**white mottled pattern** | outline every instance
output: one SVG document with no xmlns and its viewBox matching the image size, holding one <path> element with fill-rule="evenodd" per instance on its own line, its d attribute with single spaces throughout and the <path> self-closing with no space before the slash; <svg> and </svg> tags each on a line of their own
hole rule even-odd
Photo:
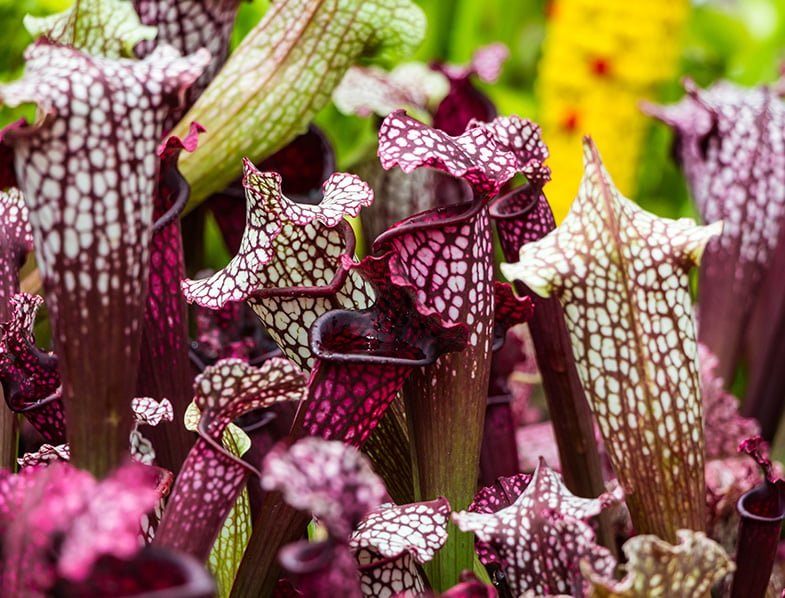
<svg viewBox="0 0 785 598">
<path fill-rule="evenodd" d="M 594 587 L 592 595 L 611 596 L 665 596 L 675 598 L 689 598 L 708 595 L 715 583 L 734 570 L 734 564 L 721 546 L 701 532 L 683 529 L 677 531 L 678 544 L 671 545 L 652 535 L 638 535 L 628 540 L 622 548 L 626 558 L 627 573 L 623 579 L 617 581 L 611 576 L 600 576 L 581 568 L 588 576 Z"/>
<path fill-rule="evenodd" d="M 474 512 L 464 511 L 453 513 L 452 518 L 461 530 L 474 532 L 483 547 L 478 553 L 482 563 L 501 562 L 512 593 L 515 597 L 527 590 L 533 590 L 538 594 L 558 594 L 583 595 L 585 587 L 575 587 L 575 572 L 582 560 L 593 571 L 605 576 L 611 575 L 617 563 L 609 551 L 596 543 L 595 534 L 586 521 L 612 503 L 621 500 L 622 492 L 607 493 L 592 499 L 577 497 L 566 488 L 560 474 L 551 469 L 541 460 L 525 488 L 512 504 L 493 512 Z"/>
<path fill-rule="evenodd" d="M 16 173 L 28 205 L 38 264 L 54 329 L 54 345 L 63 375 L 64 398 L 78 395 L 80 400 L 69 403 L 69 425 L 104 448 L 123 450 L 130 424 L 131 412 L 121 413 L 110 406 L 125 394 L 128 400 L 134 395 L 139 341 L 146 289 L 153 210 L 159 167 L 156 150 L 161 141 L 164 121 L 186 87 L 197 78 L 210 58 L 206 50 L 183 58 L 173 47 L 161 47 L 145 60 L 106 59 L 40 40 L 26 50 L 26 71 L 23 79 L 0 87 L 0 101 L 13 106 L 28 102 L 36 103 L 39 117 L 35 123 L 6 131 L 4 141 L 13 147 Z M 84 463 L 85 454 L 73 449 L 76 461 Z M 101 403 L 102 409 L 90 408 L 92 399 Z M 102 417 L 111 417 L 113 425 L 106 425 Z"/>
<path fill-rule="evenodd" d="M 320 314 L 336 307 L 362 309 L 369 306 L 373 297 L 372 288 L 353 271 L 347 274 L 341 264 L 341 256 L 354 249 L 347 245 L 348 225 L 344 220 L 344 216 L 356 216 L 362 207 L 371 204 L 374 192 L 354 174 L 334 173 L 323 185 L 324 200 L 316 206 L 295 203 L 282 194 L 280 174 L 274 173 L 261 173 L 246 159 L 244 181 L 247 199 L 247 221 L 238 253 L 224 269 L 205 279 L 183 281 L 182 288 L 187 300 L 212 309 L 220 308 L 228 301 L 247 300 L 277 342 L 299 366 L 310 369 L 312 360 L 308 339 L 308 329 Z"/>
<path fill-rule="evenodd" d="M 195 403 L 202 415 L 198 428 L 199 438 L 190 452 L 177 479 L 154 542 L 160 546 L 182 550 L 205 560 L 224 521 L 249 475 L 258 472 L 250 465 L 240 460 L 222 446 L 221 441 L 227 426 L 236 418 L 252 410 L 267 407 L 279 401 L 300 400 L 305 390 L 305 378 L 297 367 L 283 358 L 273 358 L 256 368 L 239 359 L 224 359 L 208 367 L 195 381 Z"/>
<path fill-rule="evenodd" d="M 518 264 L 502 264 L 502 271 L 507 277 L 518 279 L 543 296 L 557 294 L 563 306 L 579 373 L 615 471 L 626 492 L 637 532 L 656 533 L 667 539 L 675 539 L 675 530 L 684 527 L 700 529 L 705 525 L 704 508 L 702 405 L 696 343 L 689 290 L 688 269 L 697 264 L 708 240 L 721 232 L 721 223 L 699 228 L 690 220 L 671 221 L 655 217 L 621 196 L 612 183 L 591 140 L 584 141 L 585 173 L 579 194 L 563 224 L 542 240 L 523 246 Z"/>
</svg>

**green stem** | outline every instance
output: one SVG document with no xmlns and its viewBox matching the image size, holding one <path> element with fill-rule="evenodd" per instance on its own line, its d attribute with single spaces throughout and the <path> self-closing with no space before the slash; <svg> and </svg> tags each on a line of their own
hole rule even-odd
<svg viewBox="0 0 785 598">
<path fill-rule="evenodd" d="M 462 352 L 444 355 L 434 364 L 412 374 L 404 388 L 415 472 L 415 498 L 419 501 L 445 496 L 450 502 L 453 512 L 465 509 L 473 499 L 476 491 L 485 409 L 485 396 L 487 388 L 490 363 L 490 353 L 481 338 L 477 346 L 471 346 Z M 447 542 L 426 567 L 426 572 L 435 591 L 442 592 L 458 583 L 462 570 L 471 570 L 474 557 L 474 536 L 460 531 L 450 525 Z M 483 329 L 490 330 L 490 324 Z"/>
<path fill-rule="evenodd" d="M 296 541 L 302 537 L 310 520 L 310 516 L 293 508 L 284 502 L 280 492 L 270 492 L 267 497 L 259 514 L 254 522 L 253 530 L 241 562 L 229 598 L 244 598 L 254 596 L 272 596 L 278 579 L 281 575 L 282 570 L 277 558 L 279 548 L 284 545 Z"/>
</svg>

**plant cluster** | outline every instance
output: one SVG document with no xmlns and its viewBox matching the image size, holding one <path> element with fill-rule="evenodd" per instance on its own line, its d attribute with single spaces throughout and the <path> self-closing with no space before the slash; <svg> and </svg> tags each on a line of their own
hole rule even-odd
<svg viewBox="0 0 785 598">
<path fill-rule="evenodd" d="M 785 591 L 777 550 L 785 505 L 785 483 L 767 453 L 782 414 L 785 291 L 779 272 L 785 265 L 785 108 L 779 84 L 747 89 L 723 81 L 703 89 L 688 79 L 680 102 L 618 112 L 637 156 L 649 114 L 674 130 L 674 152 L 702 220 L 661 218 L 641 208 L 617 189 L 599 153 L 609 131 L 599 108 L 616 98 L 648 97 L 668 75 L 622 54 L 630 19 L 654 16 L 648 4 L 555 1 L 542 85 L 544 130 L 531 119 L 503 115 L 478 85 L 496 82 L 509 51 L 502 43 L 480 47 L 467 65 L 398 63 L 425 39 L 426 14 L 410 0 L 284 0 L 271 3 L 260 22 L 229 52 L 240 0 L 81 0 L 64 13 L 24 21 L 35 40 L 26 50 L 24 77 L 0 86 L 0 103 L 13 107 L 34 103 L 36 116 L 9 123 L 0 132 L 0 384 L 6 404 L 0 422 L 0 586 L 8 596 L 369 596 L 522 597 L 765 596 Z M 337 110 L 361 116 L 378 141 L 371 156 L 360 150 L 351 172 L 337 172 L 331 142 L 312 121 L 331 101 Z M 548 199 L 569 158 L 569 146 L 587 125 L 599 134 L 582 138 L 583 177 L 569 211 L 553 210 Z M 547 426 L 525 426 L 528 388 L 514 379 L 535 361 L 549 411 Z M 668 40 L 689 8 L 680 4 L 633 39 L 630 51 L 649 53 L 656 40 Z M 214 271 L 202 272 L 207 214 L 234 257 Z M 577 20 L 599 26 L 604 44 L 587 50 L 562 30 Z M 575 81 L 558 76 L 568 50 L 588 56 Z M 743 410 L 729 389 L 742 363 L 749 379 Z M 41 349 L 34 336 L 49 327 L 52 350 Z M 622 142 L 611 150 L 614 164 L 627 150 Z"/>
</svg>

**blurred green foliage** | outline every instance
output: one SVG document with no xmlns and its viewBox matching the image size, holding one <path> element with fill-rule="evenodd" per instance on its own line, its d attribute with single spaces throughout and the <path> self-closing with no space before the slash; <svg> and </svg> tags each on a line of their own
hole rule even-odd
<svg viewBox="0 0 785 598">
<path fill-rule="evenodd" d="M 476 48 L 500 40 L 509 47 L 510 55 L 498 84 L 482 86 L 495 102 L 501 114 L 516 114 L 537 120 L 537 106 L 533 92 L 542 42 L 546 34 L 547 0 L 534 0 L 513 3 L 500 0 L 418 0 L 428 17 L 429 26 L 427 40 L 412 59 L 427 62 L 438 60 L 458 64 L 467 63 Z M 688 75 L 703 87 L 723 78 L 745 85 L 774 81 L 779 75 L 780 65 L 785 55 L 785 0 L 695 0 L 684 41 L 680 74 L 663 90 L 662 100 L 668 102 L 678 99 L 683 92 L 679 79 Z M 645 208 L 664 216 L 695 216 L 681 175 L 670 156 L 671 134 L 663 125 L 652 124 L 644 150 L 636 199 Z M 5 26 L 5 33 L 0 40 L 0 80 L 10 80 L 21 76 L 24 49 L 32 40 L 21 24 L 24 14 L 45 15 L 67 8 L 72 0 L 21 0 L 13 2 L 0 2 L 0 20 Z M 372 120 L 345 116 L 330 105 L 319 114 L 317 121 L 335 144 L 339 168 L 350 168 L 352 163 L 374 151 L 375 124 Z M 233 41 L 234 47 L 264 14 L 270 0 L 256 0 L 241 4 Z M 31 116 L 30 111 L 1 108 L 0 118 L 4 124 L 22 115 Z"/>
</svg>

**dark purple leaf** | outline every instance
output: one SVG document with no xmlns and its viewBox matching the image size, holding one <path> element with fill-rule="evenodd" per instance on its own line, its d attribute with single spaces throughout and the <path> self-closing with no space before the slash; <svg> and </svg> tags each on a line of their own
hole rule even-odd
<svg viewBox="0 0 785 598">
<path fill-rule="evenodd" d="M 687 96 L 675 105 L 663 107 L 646 105 L 644 110 L 672 127 L 676 133 L 676 151 L 701 217 L 708 223 L 724 221 L 723 235 L 707 246 L 700 273 L 697 314 L 700 324 L 699 337 L 718 357 L 717 375 L 729 385 L 733 380 L 744 334 L 758 294 L 750 291 L 760 284 L 767 272 L 785 219 L 785 155 L 781 150 L 785 125 L 785 105 L 773 89 L 763 86 L 748 90 L 726 82 L 718 83 L 706 90 L 701 90 L 688 79 L 685 83 Z"/>
<path fill-rule="evenodd" d="M 280 150 L 260 163 L 259 170 L 277 172 L 282 176 L 284 191 L 297 203 L 318 204 L 322 198 L 322 186 L 335 171 L 336 161 L 332 146 L 324 133 L 312 123 L 306 131 Z"/>
<path fill-rule="evenodd" d="M 19 292 L 19 270 L 28 254 L 33 248 L 33 242 L 32 231 L 29 224 L 27 207 L 20 190 L 14 187 L 6 191 L 0 190 L 0 323 L 12 318 L 11 299 L 12 295 Z"/>
<path fill-rule="evenodd" d="M 303 595 L 295 589 L 291 582 L 287 579 L 279 579 L 274 589 L 273 598 L 298 598 Z"/>
<path fill-rule="evenodd" d="M 198 141 L 198 134 L 205 131 L 200 125 L 193 123 L 189 135 L 182 140 L 171 136 L 158 148 L 161 164 L 153 213 L 154 230 L 150 245 L 150 263 L 148 281 L 148 291 L 141 342 L 136 394 L 142 396 L 167 397 L 172 403 L 175 412 L 174 423 L 161 425 L 152 430 L 149 435 L 156 448 L 160 465 L 177 473 L 193 442 L 192 437 L 180 423 L 190 400 L 193 377 L 188 356 L 187 309 L 180 287 L 180 282 L 185 276 L 185 269 L 179 215 L 188 198 L 188 185 L 177 169 L 177 159 L 182 150 L 193 151 Z"/>
<path fill-rule="evenodd" d="M 186 552 L 203 562 L 207 559 L 211 547 L 224 521 L 249 475 L 259 473 L 253 467 L 234 456 L 220 445 L 224 430 L 234 419 L 247 412 L 271 405 L 277 401 L 295 400 L 304 394 L 304 380 L 300 371 L 285 359 L 276 358 L 266 362 L 258 369 L 236 359 L 223 360 L 208 368 L 195 381 L 195 403 L 202 414 L 198 429 L 199 437 L 189 454 L 177 479 L 153 544 Z"/>
<path fill-rule="evenodd" d="M 513 398 L 511 394 L 488 395 L 485 415 L 481 454 L 480 456 L 478 481 L 480 485 L 488 484 L 500 476 L 513 475 L 521 470 L 518 455 L 518 448 L 516 436 L 516 425 L 512 407 Z"/>
<path fill-rule="evenodd" d="M 585 591 L 578 567 L 582 560 L 593 570 L 601 575 L 610 577 L 616 564 L 610 552 L 594 542 L 594 533 L 585 520 L 600 513 L 603 508 L 622 498 L 621 494 L 604 494 L 595 499 L 585 499 L 574 496 L 565 487 L 560 476 L 551 470 L 541 461 L 525 489 L 512 505 L 490 514 L 465 512 L 453 513 L 453 519 L 462 530 L 475 532 L 481 544 L 478 548 L 478 554 L 482 563 L 497 562 L 501 564 L 513 594 L 517 596 L 528 589 L 541 593 Z M 480 499 L 486 503 L 492 495 L 499 501 L 498 493 L 489 492 L 487 496 Z M 512 481 L 513 488 L 522 478 Z"/>
<path fill-rule="evenodd" d="M 22 413 L 48 443 L 61 444 L 66 441 L 65 419 L 60 388 L 60 379 L 57 356 L 53 353 L 42 351 L 34 344 L 33 329 L 37 310 L 43 302 L 42 297 L 21 293 L 11 298 L 13 318 L 6 322 L 0 322 L 0 380 L 8 406 L 14 411 Z"/>
<path fill-rule="evenodd" d="M 383 481 L 374 473 L 367 458 L 355 449 L 340 442 L 324 440 L 316 437 L 306 437 L 289 446 L 279 444 L 271 450 L 264 461 L 262 484 L 268 490 L 277 489 L 282 491 L 286 502 L 298 509 L 313 513 L 325 526 L 331 536 L 344 543 L 362 518 L 383 503 L 387 495 Z"/>
<path fill-rule="evenodd" d="M 317 319 L 310 331 L 313 352 L 317 359 L 309 385 L 309 397 L 305 409 L 303 428 L 307 434 L 342 440 L 356 446 L 361 445 L 378 422 L 412 370 L 432 363 L 445 352 L 462 350 L 466 345 L 467 331 L 464 325 L 446 325 L 440 316 L 418 305 L 415 289 L 402 274 L 393 254 L 389 253 L 381 258 L 367 257 L 359 266 L 345 258 L 345 267 L 356 271 L 373 287 L 376 300 L 372 308 L 360 311 L 333 310 Z"/>
<path fill-rule="evenodd" d="M 461 574 L 461 579 L 459 583 L 440 595 L 443 598 L 497 598 L 501 594 L 493 587 L 483 583 L 472 573 L 465 571 Z M 527 598 L 525 593 L 519 598 Z M 507 598 L 507 594 L 502 594 L 503 598 Z"/>
<path fill-rule="evenodd" d="M 482 447 L 480 458 L 478 484 L 482 486 L 492 484 L 498 477 L 515 475 L 520 471 L 516 430 L 519 425 L 513 407 L 515 398 L 510 389 L 510 377 L 525 361 L 530 368 L 532 359 L 524 353 L 522 339 L 517 330 L 512 329 L 501 335 L 496 324 L 494 338 L 494 351 L 492 357 L 488 388 Z M 497 348 L 500 336 L 503 345 Z"/>
<path fill-rule="evenodd" d="M 62 579 L 57 582 L 53 595 L 59 598 L 104 598 L 108 596 L 119 598 L 147 597 L 152 598 L 213 598 L 216 594 L 216 586 L 210 575 L 198 561 L 186 554 L 147 546 L 131 559 L 121 559 L 105 555 L 96 561 L 87 579 L 77 582 Z"/>
<path fill-rule="evenodd" d="M 475 74 L 481 81 L 489 83 L 494 82 L 498 79 L 503 63 L 509 55 L 508 48 L 499 42 L 479 49 L 475 53 L 469 66 L 461 67 L 445 64 L 435 64 L 433 68 L 446 76 L 449 82 L 449 91 L 437 107 L 433 117 L 433 126 L 446 132 L 451 135 L 457 135 L 463 132 L 472 119 L 484 122 L 491 122 L 497 115 L 496 108 L 489 98 L 474 85 L 470 77 Z"/>
<path fill-rule="evenodd" d="M 603 491 L 603 478 L 591 414 L 573 357 L 562 308 L 556 297 L 544 298 L 534 293 L 520 281 L 514 281 L 518 295 L 531 297 L 535 305 L 534 314 L 529 323 L 540 373 L 557 442 L 561 469 L 568 487 L 579 496 L 595 496 Z M 539 184 L 530 183 L 492 201 L 489 212 L 496 227 L 504 256 L 509 261 L 517 261 L 520 248 L 526 244 L 537 241 L 556 228 L 553 215 Z M 536 156 L 543 160 L 547 157 L 547 150 L 540 149 L 539 143 L 530 142 Z M 601 524 L 600 539 L 606 544 L 606 531 Z"/>
<path fill-rule="evenodd" d="M 18 188 L 18 182 L 14 166 L 14 155 L 13 148 L 8 144 L 3 142 L 2 137 L 7 133 L 3 132 L 0 136 L 0 191 L 8 191 L 12 188 Z M 5 129 L 9 130 L 26 126 L 26 120 L 23 118 L 6 126 Z"/>
<path fill-rule="evenodd" d="M 741 518 L 735 555 L 736 567 L 731 593 L 732 598 L 763 598 L 766 594 L 769 580 L 777 553 L 782 523 L 785 518 L 785 483 L 782 479 L 772 480 L 768 474 L 766 479 L 759 485 L 742 495 L 737 504 L 737 508 Z"/>
<path fill-rule="evenodd" d="M 306 598 L 332 598 L 338 596 L 345 598 L 362 598 L 356 563 L 353 556 L 345 544 L 331 538 L 324 541 L 314 543 L 303 541 L 288 545 L 281 549 L 279 556 L 280 561 L 302 596 Z"/>
<path fill-rule="evenodd" d="M 36 245 L 36 253 L 53 325 L 54 347 L 60 361 L 66 407 L 69 413 L 75 463 L 88 466 L 97 474 L 103 474 L 116 464 L 126 446 L 131 417 L 116 404 L 134 395 L 145 292 L 155 188 L 159 168 L 155 150 L 161 139 L 165 119 L 184 91 L 200 74 L 209 58 L 205 50 L 183 59 L 171 48 L 160 48 L 143 61 L 107 59 L 89 56 L 73 49 L 40 41 L 27 50 L 25 78 L 0 87 L 0 99 L 11 106 L 33 101 L 43 117 L 36 124 L 4 130 L 4 141 L 14 146 L 16 172 L 28 206 Z"/>
<path fill-rule="evenodd" d="M 514 325 L 529 321 L 534 311 L 533 303 L 530 297 L 515 297 L 511 285 L 494 281 L 494 334 L 493 349 L 498 350 L 504 344 L 507 331 Z"/>
</svg>

